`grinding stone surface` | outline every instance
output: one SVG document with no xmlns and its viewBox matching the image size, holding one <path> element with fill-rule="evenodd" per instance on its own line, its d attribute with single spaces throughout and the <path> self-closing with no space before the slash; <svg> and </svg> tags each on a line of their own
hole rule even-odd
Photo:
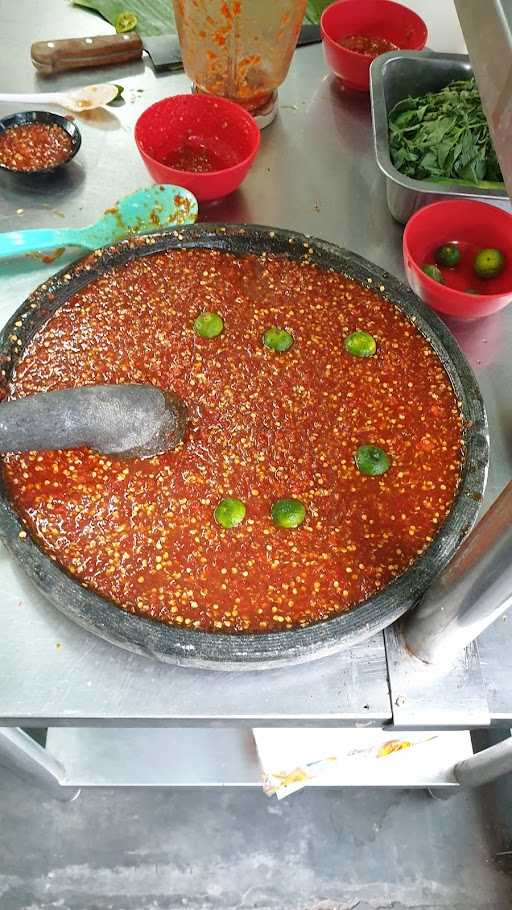
<svg viewBox="0 0 512 910">
<path fill-rule="evenodd" d="M 448 562 L 476 519 L 485 486 L 488 463 L 488 428 L 481 393 L 468 364 L 448 329 L 405 285 L 365 259 L 329 243 L 294 232 L 259 226 L 197 224 L 164 233 L 147 235 L 98 251 L 42 284 L 9 321 L 0 338 L 0 356 L 11 363 L 46 319 L 70 296 L 110 268 L 135 258 L 168 249 L 206 247 L 241 255 L 266 251 L 308 261 L 345 274 L 388 298 L 413 320 L 421 333 L 426 336 L 444 364 L 462 408 L 465 425 L 465 456 L 460 487 L 449 517 L 433 543 L 405 573 L 355 609 L 303 629 L 266 634 L 225 635 L 186 630 L 165 625 L 127 613 L 77 583 L 42 552 L 30 537 L 18 537 L 23 528 L 0 483 L 0 537 L 49 600 L 82 627 L 117 645 L 160 660 L 201 668 L 228 670 L 264 669 L 317 659 L 354 645 L 391 624 L 416 603 L 437 574 Z"/>
</svg>

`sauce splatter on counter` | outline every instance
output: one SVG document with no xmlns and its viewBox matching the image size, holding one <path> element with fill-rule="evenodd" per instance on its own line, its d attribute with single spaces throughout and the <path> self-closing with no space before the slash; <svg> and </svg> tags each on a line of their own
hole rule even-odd
<svg viewBox="0 0 512 910">
<path fill-rule="evenodd" d="M 55 167 L 68 159 L 72 152 L 73 146 L 72 140 L 65 130 L 56 124 L 50 123 L 36 122 L 9 127 L 0 133 L 0 165 L 13 170 L 27 172 L 42 170 Z"/>
<path fill-rule="evenodd" d="M 36 541 L 75 578 L 128 611 L 181 627 L 222 632 L 273 631 L 302 626 L 352 608 L 404 571 L 434 538 L 450 509 L 459 481 L 462 452 L 460 410 L 444 368 L 423 335 L 390 302 L 342 275 L 273 255 L 241 257 L 209 250 L 179 250 L 139 258 L 110 271 L 74 295 L 47 321 L 22 354 L 9 389 L 10 397 L 90 383 L 139 382 L 175 390 L 187 402 L 190 418 L 186 438 L 178 449 L 156 458 L 126 462 L 84 449 L 5 456 L 4 473 L 9 493 Z M 193 328 L 200 314 L 220 317 L 219 332 L 200 335 Z M 267 347 L 264 334 L 276 329 L 292 338 L 292 344 Z"/>
</svg>

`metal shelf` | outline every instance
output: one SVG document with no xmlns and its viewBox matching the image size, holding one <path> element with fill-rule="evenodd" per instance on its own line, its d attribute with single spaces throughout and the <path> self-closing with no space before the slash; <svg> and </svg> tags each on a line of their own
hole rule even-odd
<svg viewBox="0 0 512 910">
<path fill-rule="evenodd" d="M 69 788 L 98 787 L 262 787 L 262 774 L 251 732 L 242 730 L 178 728 L 170 729 L 147 729 L 83 728 L 49 729 L 46 749 L 66 769 L 59 783 Z M 446 732 L 440 734 L 433 748 L 414 747 L 407 762 L 382 759 L 374 763 L 373 777 L 361 772 L 356 762 L 350 767 L 327 772 L 319 781 L 312 781 L 310 786 L 348 787 L 365 786 L 421 788 L 436 787 L 459 787 L 453 776 L 453 765 L 473 754 L 469 732 Z M 358 730 L 348 730 L 339 735 L 349 738 L 351 747 L 357 749 Z M 287 737 L 288 730 L 275 730 L 275 737 Z M 383 740 L 390 738 L 388 734 L 381 733 Z"/>
</svg>

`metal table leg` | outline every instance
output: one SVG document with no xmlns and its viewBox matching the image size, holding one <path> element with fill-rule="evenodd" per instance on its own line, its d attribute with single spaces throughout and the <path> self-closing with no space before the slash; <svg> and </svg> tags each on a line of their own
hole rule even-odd
<svg viewBox="0 0 512 910">
<path fill-rule="evenodd" d="M 473 787 L 480 786 L 493 781 L 506 774 L 512 772 L 512 737 L 491 746 L 456 764 L 454 770 L 455 778 L 462 787 Z"/>
<path fill-rule="evenodd" d="M 75 787 L 66 786 L 61 783 L 65 776 L 64 768 L 57 760 L 27 734 L 18 728 L 8 727 L 0 727 L 0 763 L 21 777 L 43 788 L 49 795 L 62 801 L 71 801 L 79 795 L 80 790 Z"/>
<path fill-rule="evenodd" d="M 454 767 L 453 772 L 455 779 L 459 784 L 461 788 L 468 788 L 481 786 L 494 781 L 503 776 L 512 772 L 512 736 L 477 753 L 472 756 L 457 763 Z M 460 791 L 441 787 L 428 790 L 433 799 L 448 799 Z"/>
</svg>

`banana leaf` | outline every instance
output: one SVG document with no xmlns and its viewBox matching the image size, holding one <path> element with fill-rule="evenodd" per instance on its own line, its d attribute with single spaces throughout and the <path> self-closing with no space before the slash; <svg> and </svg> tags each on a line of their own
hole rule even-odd
<svg viewBox="0 0 512 910">
<path fill-rule="evenodd" d="M 74 5 L 84 7 L 98 13 L 114 26 L 117 17 L 120 13 L 128 11 L 136 14 L 138 20 L 137 31 L 146 36 L 158 35 L 176 32 L 172 0 L 71 0 Z"/>
<path fill-rule="evenodd" d="M 71 0 L 74 5 L 84 7 L 98 13 L 114 26 L 117 17 L 120 13 L 128 11 L 135 13 L 138 19 L 137 29 L 141 34 L 150 36 L 176 32 L 175 20 L 172 5 L 172 0 Z M 325 8 L 333 0 L 308 0 L 304 22 L 311 24 L 318 24 L 322 13 Z"/>
</svg>

